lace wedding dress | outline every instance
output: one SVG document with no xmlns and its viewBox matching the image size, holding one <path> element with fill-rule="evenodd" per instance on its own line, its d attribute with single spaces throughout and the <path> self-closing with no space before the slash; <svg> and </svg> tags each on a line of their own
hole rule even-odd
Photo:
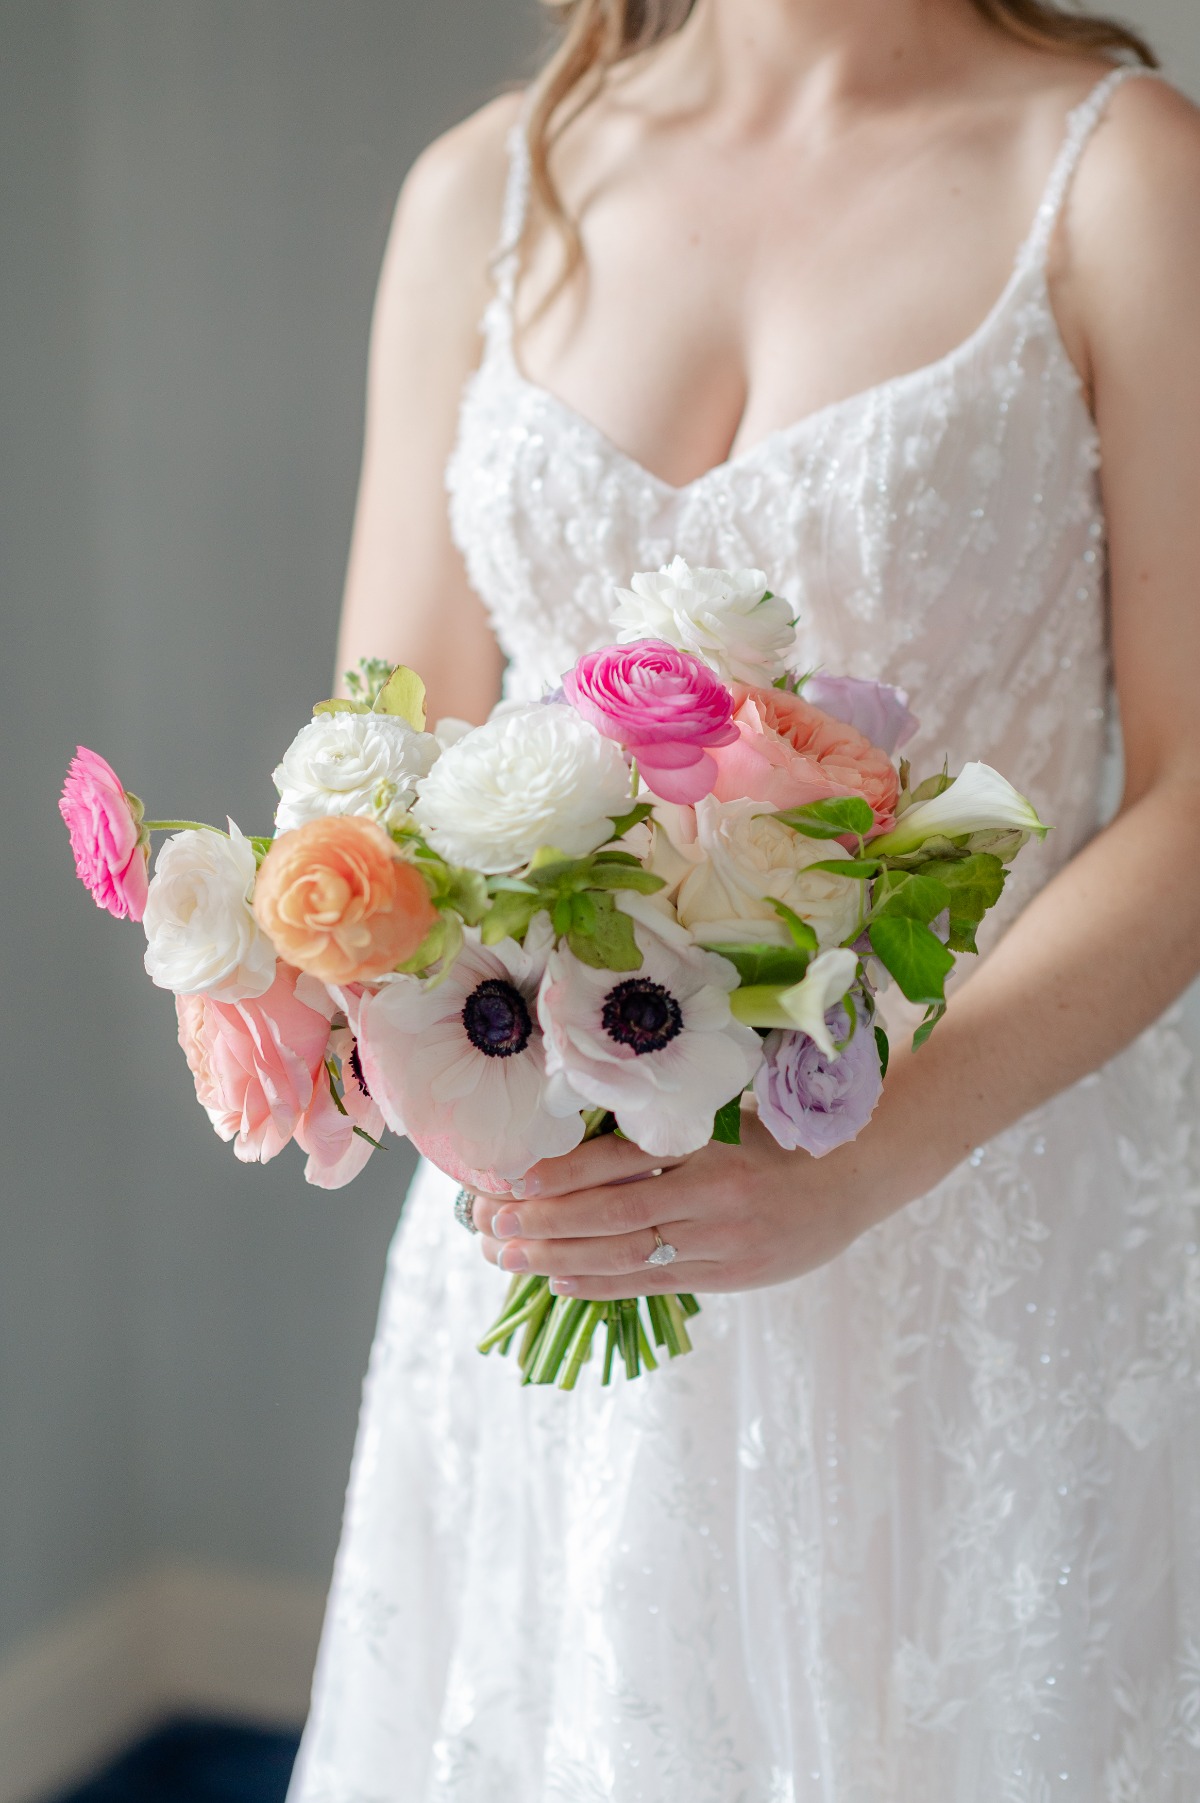
<svg viewBox="0 0 1200 1803">
<path fill-rule="evenodd" d="M 971 1155 L 949 1178 L 810 1277 L 753 1293 L 704 1298 L 692 1357 L 606 1390 L 587 1369 L 575 1394 L 519 1389 L 511 1362 L 473 1350 L 507 1286 L 451 1217 L 455 1185 L 431 1167 L 418 1174 L 391 1255 L 313 1703 L 290 1803 L 1195 1803 L 1200 1796 L 1200 1166 L 1190 1057 L 1173 1015 L 1110 1064 Z M 679 553 L 695 564 L 762 567 L 799 614 L 800 662 L 908 686 L 922 717 L 917 766 L 986 758 L 1030 795 L 1056 831 L 1020 859 L 1010 914 L 1097 830 L 1109 709 L 1098 439 L 1047 299 L 1046 246 L 1078 159 L 1124 70 L 1117 70 L 1074 113 L 1034 224 L 1004 291 L 978 330 L 943 359 L 807 416 L 679 489 L 654 476 L 517 368 L 510 341 L 515 255 L 505 257 L 449 473 L 454 531 L 510 661 L 509 692 L 533 697 L 606 634 L 613 587 Z M 518 238 L 528 174 L 515 143 L 505 243 Z"/>
</svg>

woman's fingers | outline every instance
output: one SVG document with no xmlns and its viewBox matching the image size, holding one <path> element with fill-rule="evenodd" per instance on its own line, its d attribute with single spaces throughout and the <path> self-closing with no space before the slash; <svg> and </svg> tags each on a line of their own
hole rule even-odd
<svg viewBox="0 0 1200 1803">
<path fill-rule="evenodd" d="M 618 1297 L 635 1293 L 672 1292 L 692 1287 L 687 1274 L 706 1285 L 718 1268 L 715 1261 L 681 1255 L 671 1266 L 651 1266 L 646 1261 L 658 1244 L 649 1230 L 625 1237 L 591 1240 L 523 1242 L 519 1248 L 489 1239 L 480 1242 L 486 1259 L 508 1271 L 532 1272 L 550 1277 L 558 1293 Z M 685 1239 L 690 1224 L 672 1223 L 660 1230 L 664 1242 L 674 1244 Z"/>
<path fill-rule="evenodd" d="M 490 1198 L 476 1198 L 473 1218 L 481 1230 L 499 1240 L 547 1241 L 560 1239 L 573 1242 L 584 1239 L 625 1235 L 656 1226 L 664 1214 L 674 1216 L 682 1212 L 685 1180 L 663 1167 L 650 1167 L 663 1173 L 657 1177 L 649 1172 L 632 1179 L 622 1179 L 602 1187 L 587 1189 L 547 1200 L 497 1203 Z"/>
<path fill-rule="evenodd" d="M 521 1182 L 513 1186 L 513 1196 L 518 1200 L 540 1197 L 561 1196 L 678 1165 L 683 1160 L 656 1157 L 643 1151 L 631 1141 L 611 1133 L 583 1143 L 566 1155 L 543 1161 L 532 1167 Z"/>
<path fill-rule="evenodd" d="M 657 1181 L 686 1162 L 680 1159 L 655 1158 L 628 1142 L 607 1135 L 601 1140 L 589 1142 L 562 1158 L 545 1161 L 526 1175 L 522 1195 L 500 1196 L 478 1193 L 473 1206 L 473 1218 L 480 1231 L 504 1236 L 555 1237 L 620 1232 L 642 1224 L 643 1209 L 635 1203 L 626 1210 L 597 1211 L 595 1199 L 611 1191 L 615 1196 Z M 585 1212 L 577 1214 L 576 1203 L 585 1203 Z"/>
</svg>

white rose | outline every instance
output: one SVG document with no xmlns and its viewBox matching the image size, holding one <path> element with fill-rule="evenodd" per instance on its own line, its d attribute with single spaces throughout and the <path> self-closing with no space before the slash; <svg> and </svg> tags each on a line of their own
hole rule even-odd
<svg viewBox="0 0 1200 1803">
<path fill-rule="evenodd" d="M 691 567 L 679 556 L 658 572 L 634 575 L 631 589 L 617 589 L 619 604 L 612 616 L 620 643 L 646 638 L 660 639 L 703 660 L 722 680 L 766 687 L 785 672 L 795 640 L 794 622 L 789 604 L 777 596 L 767 597 L 767 579 L 757 568 L 731 571 Z"/>
<path fill-rule="evenodd" d="M 538 703 L 505 710 L 449 747 L 420 784 L 418 799 L 412 810 L 430 845 L 446 859 L 492 875 L 525 866 L 540 847 L 553 847 L 570 856 L 583 856 L 611 838 L 611 819 L 631 807 L 630 774 L 621 751 L 566 705 Z"/>
<path fill-rule="evenodd" d="M 159 849 L 142 922 L 148 939 L 144 965 L 154 983 L 179 995 L 204 994 L 218 1001 L 232 1002 L 260 996 L 271 986 L 276 974 L 276 953 L 256 921 L 250 903 L 256 872 L 254 849 L 231 820 L 228 838 L 217 832 L 189 830 L 173 835 Z"/>
<path fill-rule="evenodd" d="M 296 736 L 272 776 L 281 798 L 276 813 L 276 829 L 279 834 L 328 815 L 360 815 L 373 818 L 385 825 L 406 813 L 415 797 L 417 780 L 428 773 L 441 747 L 433 734 L 418 732 L 398 716 L 341 712 L 316 715 Z"/>
<path fill-rule="evenodd" d="M 786 925 L 771 907 L 771 899 L 782 901 L 815 930 L 821 950 L 836 946 L 857 933 L 864 898 L 862 881 L 808 868 L 815 863 L 849 858 L 840 844 L 806 839 L 763 810 L 763 803 L 742 799 L 723 803 L 708 796 L 695 807 L 696 845 L 705 858 L 684 877 L 675 900 L 679 920 L 703 943 L 792 943 Z"/>
</svg>

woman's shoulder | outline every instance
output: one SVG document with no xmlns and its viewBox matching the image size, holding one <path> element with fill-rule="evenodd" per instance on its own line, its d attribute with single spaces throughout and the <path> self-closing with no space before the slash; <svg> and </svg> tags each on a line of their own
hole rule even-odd
<svg viewBox="0 0 1200 1803">
<path fill-rule="evenodd" d="M 1081 162 L 1070 199 L 1070 235 L 1074 255 L 1098 276 L 1104 274 L 1125 289 L 1151 275 L 1170 284 L 1200 259 L 1200 108 L 1168 81 L 1158 77 L 1125 80 L 1110 97 L 1105 112 Z"/>
<path fill-rule="evenodd" d="M 433 141 L 415 161 L 403 185 L 397 205 L 397 218 L 412 229 L 452 238 L 459 246 L 487 237 L 485 256 L 493 248 L 498 228 L 508 167 L 508 147 L 511 130 L 519 119 L 524 98 L 521 90 L 501 94 Z"/>
</svg>

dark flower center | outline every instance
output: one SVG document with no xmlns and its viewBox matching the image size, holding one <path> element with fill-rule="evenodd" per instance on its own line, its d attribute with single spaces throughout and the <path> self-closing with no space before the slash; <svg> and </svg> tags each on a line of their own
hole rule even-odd
<svg viewBox="0 0 1200 1803">
<path fill-rule="evenodd" d="M 677 999 L 664 987 L 646 978 L 631 978 L 616 985 L 607 995 L 602 1010 L 602 1025 L 617 1043 L 630 1047 L 637 1055 L 660 1051 L 683 1030 L 682 1014 Z"/>
<path fill-rule="evenodd" d="M 489 1057 L 509 1057 L 524 1050 L 532 1034 L 532 1023 L 525 999 L 514 985 L 501 979 L 487 979 L 478 985 L 467 998 L 462 1010 L 462 1020 L 468 1037 L 477 1050 Z"/>
<path fill-rule="evenodd" d="M 366 1082 L 362 1067 L 357 1039 L 353 1043 L 347 1061 L 354 1079 L 366 1099 L 371 1100 L 371 1093 Z"/>
</svg>

